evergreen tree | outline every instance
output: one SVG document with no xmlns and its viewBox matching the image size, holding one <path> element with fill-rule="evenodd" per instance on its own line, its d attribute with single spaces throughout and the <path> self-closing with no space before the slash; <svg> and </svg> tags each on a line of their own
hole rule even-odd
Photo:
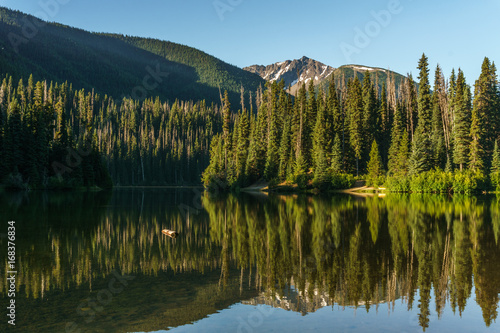
<svg viewBox="0 0 500 333">
<path fill-rule="evenodd" d="M 447 154 L 445 140 L 444 126 L 443 122 L 445 111 L 441 102 L 440 99 L 444 97 L 445 92 L 444 79 L 440 66 L 437 65 L 435 73 L 434 93 L 432 95 L 432 133 L 431 137 L 433 158 L 433 167 L 444 168 Z"/>
<path fill-rule="evenodd" d="M 399 143 L 399 147 L 397 155 L 396 164 L 396 171 L 397 175 L 402 176 L 407 176 L 409 169 L 408 156 L 409 158 L 409 139 L 408 134 L 406 130 L 404 130 Z"/>
<path fill-rule="evenodd" d="M 496 140 L 494 146 L 493 154 L 492 159 L 492 163 L 490 171 L 492 173 L 499 173 L 500 171 L 500 153 L 498 145 L 498 140 Z"/>
<path fill-rule="evenodd" d="M 388 163 L 388 170 L 390 175 L 394 175 L 399 172 L 398 163 L 398 154 L 400 147 L 401 136 L 403 131 L 403 128 L 401 112 L 401 107 L 399 103 L 396 105 L 393 125 L 391 131 L 391 144 L 388 153 L 389 158 Z"/>
<path fill-rule="evenodd" d="M 361 84 L 356 76 L 355 79 L 348 85 L 348 92 L 347 111 L 349 119 L 349 136 L 350 144 L 354 152 L 354 156 L 356 159 L 356 174 L 359 175 L 359 161 L 362 155 L 363 145 L 363 105 Z"/>
<path fill-rule="evenodd" d="M 460 170 L 463 170 L 464 165 L 466 165 L 469 159 L 469 152 L 471 125 L 470 95 L 467 88 L 463 72 L 459 69 L 456 83 L 454 107 L 455 109 L 454 120 L 454 145 L 453 143 L 454 151 L 453 157 L 454 159 L 454 163 L 459 165 Z"/>
<path fill-rule="evenodd" d="M 380 103 L 378 111 L 378 117 L 380 120 L 380 128 L 378 132 L 376 139 L 380 144 L 380 151 L 382 160 L 385 167 L 389 166 L 388 165 L 388 152 L 390 145 L 391 132 L 390 129 L 390 120 L 388 111 L 387 98 L 387 93 L 385 84 L 383 84 L 382 87 L 380 99 Z"/>
<path fill-rule="evenodd" d="M 240 118 L 238 130 L 239 134 L 239 139 L 237 149 L 237 159 L 236 164 L 237 176 L 240 180 L 244 176 L 248 151 L 250 140 L 249 136 L 250 134 L 250 126 L 248 114 L 244 111 L 240 114 Z"/>
<path fill-rule="evenodd" d="M 432 156 L 430 148 L 430 140 L 427 134 L 422 132 L 422 130 L 417 130 L 416 134 L 413 141 L 411 155 L 409 161 L 409 175 L 415 175 L 430 170 Z"/>
<path fill-rule="evenodd" d="M 409 170 L 411 175 L 430 170 L 432 166 L 433 155 L 430 134 L 432 133 L 431 102 L 431 96 L 428 75 L 428 65 L 427 58 L 424 53 L 419 62 L 418 69 L 420 70 L 419 79 L 418 113 L 418 123 L 413 142 Z"/>
<path fill-rule="evenodd" d="M 419 61 L 418 68 L 420 72 L 418 77 L 419 81 L 418 94 L 418 120 L 417 131 L 420 127 L 421 132 L 429 136 L 432 131 L 432 102 L 429 79 L 428 59 L 424 53 Z"/>
<path fill-rule="evenodd" d="M 291 140 L 291 128 L 290 121 L 287 119 L 284 124 L 283 133 L 281 139 L 279 151 L 279 171 L 278 175 L 280 180 L 283 181 L 287 179 L 290 175 L 291 165 L 290 157 L 291 149 L 291 144 L 290 146 Z"/>
<path fill-rule="evenodd" d="M 380 128 L 380 123 L 378 115 L 377 104 L 374 87 L 371 81 L 370 75 L 369 71 L 365 71 L 362 87 L 363 109 L 363 117 L 364 141 L 367 145 L 378 137 L 378 132 Z M 368 154 L 368 146 L 366 146 L 366 157 Z"/>
<path fill-rule="evenodd" d="M 340 137 L 341 136 L 337 133 L 335 136 L 332 148 L 331 163 L 331 169 L 333 173 L 339 173 L 343 171 L 343 160 L 342 145 Z"/>
<path fill-rule="evenodd" d="M 474 97 L 472 115 L 470 158 L 470 167 L 475 170 L 485 171 L 491 163 L 490 157 L 492 153 L 494 142 L 498 136 L 498 122 L 499 105 L 498 82 L 496 76 L 496 69 L 494 64 L 490 63 L 489 59 L 485 58 L 482 65 L 481 73 L 475 85 Z"/>
<path fill-rule="evenodd" d="M 383 173 L 383 166 L 379 151 L 378 146 L 375 140 L 373 140 L 369 156 L 369 160 L 367 168 L 368 174 L 367 176 L 371 183 L 376 186 L 378 185 L 378 179 Z"/>
<path fill-rule="evenodd" d="M 270 180 L 274 178 L 278 175 L 279 163 L 279 151 L 280 137 L 279 135 L 281 130 L 278 123 L 278 116 L 274 110 L 270 114 L 269 135 L 268 139 L 267 154 L 265 169 L 264 174 L 266 179 Z"/>
<path fill-rule="evenodd" d="M 225 170 L 227 170 L 228 164 L 228 159 L 230 147 L 230 135 L 229 137 L 230 132 L 231 114 L 229 98 L 227 90 L 226 90 L 224 94 L 223 105 L 223 130 L 224 152 L 224 162 Z"/>
</svg>

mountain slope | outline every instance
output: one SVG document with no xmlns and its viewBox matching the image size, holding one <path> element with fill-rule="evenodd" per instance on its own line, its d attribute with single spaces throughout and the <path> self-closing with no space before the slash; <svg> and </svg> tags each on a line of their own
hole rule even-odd
<svg viewBox="0 0 500 333">
<path fill-rule="evenodd" d="M 0 74 L 10 73 L 16 80 L 23 76 L 26 80 L 30 74 L 34 74 L 35 80 L 44 79 L 62 82 L 69 81 L 77 88 L 94 89 L 98 92 L 106 93 L 114 97 L 130 96 L 139 99 L 154 96 L 158 96 L 165 100 L 181 99 L 186 100 L 198 100 L 205 99 L 210 102 L 219 102 L 219 85 L 222 90 L 227 89 L 233 102 L 239 102 L 240 89 L 242 85 L 246 91 L 254 90 L 265 81 L 258 76 L 228 64 L 199 50 L 186 46 L 163 41 L 107 34 L 97 34 L 55 23 L 47 23 L 32 16 L 0 7 Z"/>
<path fill-rule="evenodd" d="M 269 65 L 268 66 L 256 65 L 245 67 L 243 69 L 259 75 L 264 79 L 272 82 L 284 80 L 287 87 L 290 86 L 290 93 L 294 94 L 302 82 L 307 84 L 310 80 L 314 80 L 314 84 L 316 85 L 323 81 L 336 69 L 317 61 L 304 56 L 303 58 L 292 60 L 288 60 Z"/>
<path fill-rule="evenodd" d="M 300 60 L 289 60 L 269 65 L 268 66 L 256 65 L 245 67 L 243 69 L 259 75 L 264 79 L 272 82 L 276 81 L 284 80 L 287 87 L 290 86 L 289 92 L 294 95 L 300 87 L 302 83 L 308 84 L 311 79 L 316 86 L 325 89 L 329 83 L 332 75 L 335 79 L 336 86 L 340 86 L 342 80 L 348 81 L 356 75 L 361 81 L 367 70 L 371 75 L 372 81 L 381 88 L 382 84 L 387 84 L 388 75 L 390 74 L 397 88 L 404 78 L 401 74 L 388 70 L 380 68 L 357 65 L 345 65 L 338 68 L 334 68 L 312 59 L 303 56 Z"/>
</svg>

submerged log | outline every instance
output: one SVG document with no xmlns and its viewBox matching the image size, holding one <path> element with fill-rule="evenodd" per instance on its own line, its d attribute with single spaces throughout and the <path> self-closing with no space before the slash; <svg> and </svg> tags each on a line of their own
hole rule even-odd
<svg viewBox="0 0 500 333">
<path fill-rule="evenodd" d="M 172 238 L 176 238 L 178 236 L 178 232 L 167 229 L 163 229 L 162 232 L 164 234 Z"/>
</svg>

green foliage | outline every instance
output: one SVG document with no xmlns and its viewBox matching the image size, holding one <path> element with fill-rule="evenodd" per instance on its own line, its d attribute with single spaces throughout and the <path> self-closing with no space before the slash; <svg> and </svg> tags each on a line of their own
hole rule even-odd
<svg viewBox="0 0 500 333">
<path fill-rule="evenodd" d="M 422 132 L 422 128 L 416 132 L 414 140 L 413 139 L 412 149 L 409 161 L 409 175 L 417 175 L 429 170 L 432 163 L 432 157 L 430 147 L 431 149 L 430 143 L 431 143 L 427 134 Z"/>
<path fill-rule="evenodd" d="M 491 170 L 490 168 L 491 173 L 496 173 L 500 172 L 500 151 L 498 145 L 498 140 L 495 141 L 495 142 L 492 159 Z"/>
<path fill-rule="evenodd" d="M 409 192 L 410 190 L 410 180 L 408 177 L 402 176 L 388 176 L 385 183 L 386 185 L 387 190 L 388 190 L 392 192 Z"/>
<path fill-rule="evenodd" d="M 352 188 L 355 182 L 356 181 L 354 176 L 350 174 L 340 173 L 336 173 L 331 175 L 331 189 L 347 189 Z"/>
<path fill-rule="evenodd" d="M 408 177 L 388 177 L 386 184 L 388 190 L 395 192 L 404 192 L 409 191 L 417 193 L 454 193 L 471 194 L 486 190 L 488 185 L 487 179 L 483 174 L 469 170 L 463 171 L 457 171 L 453 173 L 440 170 L 431 170 Z"/>
<path fill-rule="evenodd" d="M 500 172 L 496 171 L 498 172 L 493 172 L 490 174 L 490 178 L 491 184 L 493 188 L 496 192 L 500 192 Z"/>
<path fill-rule="evenodd" d="M 454 151 L 453 155 L 455 164 L 459 164 L 462 171 L 469 159 L 469 149 L 471 138 L 470 136 L 471 132 L 471 119 L 470 92 L 466 86 L 463 72 L 459 70 L 456 86 L 455 95 L 456 93 L 455 102 L 455 110 L 454 117 L 455 115 L 454 126 Z"/>
<path fill-rule="evenodd" d="M 380 180 L 380 176 L 384 174 L 382 161 L 380 155 L 377 143 L 375 140 L 373 140 L 370 153 L 370 159 L 368 163 L 367 169 L 368 173 L 367 176 L 367 180 L 368 186 L 372 185 L 374 186 L 378 186 L 382 184 Z"/>
<path fill-rule="evenodd" d="M 210 103 L 219 103 L 219 88 L 228 90 L 231 102 L 235 105 L 239 102 L 241 85 L 247 92 L 256 90 L 265 81 L 259 76 L 222 61 L 202 51 L 183 45 L 156 39 L 125 36 L 117 34 L 106 34 L 92 33 L 59 24 L 43 22 L 34 17 L 0 7 L 0 44 L 5 46 L 0 55 L 0 67 L 3 73 L 10 73 L 15 79 L 26 78 L 31 74 L 38 80 L 45 79 L 50 81 L 71 82 L 79 89 L 92 90 L 118 99 L 128 96 L 142 100 L 156 96 L 164 100 L 206 100 Z M 25 24 L 16 24 L 16 22 L 29 22 L 36 30 L 36 38 L 31 38 L 28 43 L 21 42 L 14 47 L 10 40 L 14 34 L 22 38 L 25 34 Z"/>
<path fill-rule="evenodd" d="M 458 193 L 471 194 L 486 190 L 487 188 L 487 179 L 483 173 L 477 171 L 471 170 L 465 170 L 463 171 L 458 171 L 454 173 L 453 186 L 453 192 Z"/>
<path fill-rule="evenodd" d="M 431 171 L 424 172 L 417 174 L 413 175 L 410 179 L 410 189 L 412 192 L 435 193 L 447 193 L 451 192 L 453 185 L 453 176 L 451 173 L 447 173 L 440 170 L 429 170 Z"/>
</svg>

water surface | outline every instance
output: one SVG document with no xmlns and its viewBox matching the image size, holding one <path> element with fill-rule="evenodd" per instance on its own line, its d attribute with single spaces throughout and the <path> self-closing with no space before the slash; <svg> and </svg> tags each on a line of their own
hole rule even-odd
<svg viewBox="0 0 500 333">
<path fill-rule="evenodd" d="M 465 197 L 389 195 L 385 197 L 320 196 L 240 195 L 211 196 L 196 189 L 128 189 L 105 193 L 37 193 L 0 195 L 0 220 L 6 233 L 8 220 L 16 220 L 18 278 L 16 332 L 146 332 L 171 330 L 175 332 L 303 332 L 307 331 L 364 332 L 499 332 L 500 326 L 496 321 L 499 303 L 500 283 L 500 202 L 495 196 Z M 6 280 L 0 280 L 0 302 L 7 305 Z M 175 229 L 180 235 L 174 240 L 160 233 L 163 228 Z M 4 259 L 7 245 L 6 238 L 0 236 L 0 254 Z M 2 264 L 0 276 L 5 276 L 6 266 Z M 9 329 L 4 318 L 0 326 Z"/>
</svg>

